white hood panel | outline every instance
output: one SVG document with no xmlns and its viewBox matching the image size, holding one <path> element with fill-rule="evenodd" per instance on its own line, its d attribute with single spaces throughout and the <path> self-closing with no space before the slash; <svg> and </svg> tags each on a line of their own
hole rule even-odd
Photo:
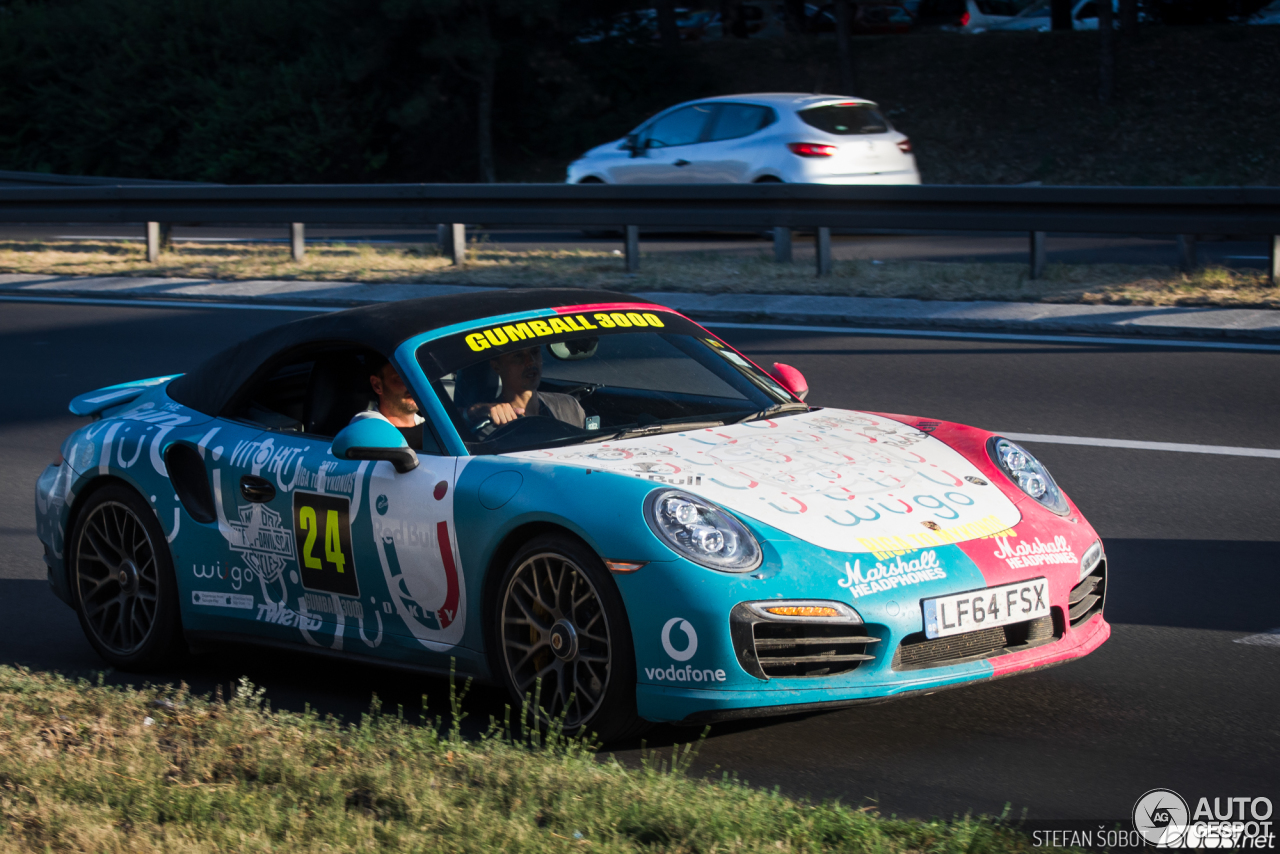
<svg viewBox="0 0 1280 854">
<path fill-rule="evenodd" d="M 626 474 L 678 487 L 821 547 L 844 552 L 898 552 L 965 541 L 1007 530 L 1020 521 L 1018 508 L 955 449 L 917 429 L 884 417 L 846 411 L 826 409 L 777 419 L 647 438 L 516 453 L 508 456 Z"/>
</svg>

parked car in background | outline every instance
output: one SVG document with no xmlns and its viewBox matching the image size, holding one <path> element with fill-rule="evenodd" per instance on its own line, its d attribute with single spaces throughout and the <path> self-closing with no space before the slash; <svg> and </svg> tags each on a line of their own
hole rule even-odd
<svg viewBox="0 0 1280 854">
<path fill-rule="evenodd" d="M 920 178 L 908 137 L 894 129 L 875 103 L 847 96 L 782 93 L 762 93 L 718 97 L 679 104 L 650 119 L 627 136 L 593 148 L 568 166 L 567 183 L 743 183 L 766 182 L 845 184 L 920 184 Z"/>
<path fill-rule="evenodd" d="M 1280 0 L 1276 0 L 1253 15 L 1246 23 L 1255 25 L 1280 25 Z"/>
<path fill-rule="evenodd" d="M 895 2 L 854 3 L 851 31 L 855 34 L 899 34 L 909 32 L 916 23 L 915 17 L 907 7 Z M 834 3 L 820 5 L 810 3 L 805 5 L 806 29 L 812 33 L 827 33 L 836 31 L 836 13 Z"/>
<path fill-rule="evenodd" d="M 631 43 L 639 43 L 655 40 L 659 37 L 656 9 L 651 8 L 634 10 L 614 16 L 577 37 L 579 43 L 594 43 L 607 39 L 618 39 Z M 707 35 L 708 27 L 713 24 L 718 27 L 718 14 L 709 11 L 677 8 L 675 12 L 678 31 L 682 41 L 699 41 Z"/>
<path fill-rule="evenodd" d="M 1033 31 L 1046 32 L 1052 29 L 1051 10 L 1051 0 L 1037 0 L 1012 19 L 987 26 L 987 31 Z M 1096 30 L 1098 26 L 1098 0 L 1075 0 L 1071 12 L 1072 27 L 1076 30 Z M 1118 23 L 1119 3 L 1112 0 Z"/>
<path fill-rule="evenodd" d="M 984 28 L 993 23 L 1013 18 L 1029 4 L 1032 0 L 923 0 L 918 9 L 917 16 L 919 24 L 963 29 Z"/>
<path fill-rule="evenodd" d="M 705 37 L 709 39 L 717 39 L 725 36 L 725 26 L 729 28 L 729 35 L 740 38 L 766 38 L 782 36 L 786 32 L 785 11 L 782 3 L 775 0 L 744 0 L 726 7 L 729 14 L 727 21 L 719 10 L 712 13 L 705 29 Z"/>
</svg>

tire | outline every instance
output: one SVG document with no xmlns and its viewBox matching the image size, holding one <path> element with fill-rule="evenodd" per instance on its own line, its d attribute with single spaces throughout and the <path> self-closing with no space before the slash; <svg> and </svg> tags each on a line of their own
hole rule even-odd
<svg viewBox="0 0 1280 854">
<path fill-rule="evenodd" d="M 629 625 L 619 591 L 599 557 L 580 541 L 565 535 L 538 535 L 521 547 L 510 561 L 498 587 L 493 612 L 495 666 L 517 708 L 537 694 L 541 722 L 563 718 L 566 735 L 594 734 L 605 743 L 637 737 L 651 725 L 637 715 L 635 696 L 636 680 L 635 657 Z M 541 677 L 540 692 L 535 681 Z"/>
<path fill-rule="evenodd" d="M 766 175 L 756 179 L 753 183 L 757 184 L 772 183 L 784 183 L 781 179 L 770 175 Z"/>
<path fill-rule="evenodd" d="M 164 534 L 151 508 L 132 488 L 112 484 L 93 493 L 77 517 L 68 548 L 68 573 L 74 606 L 87 639 L 102 658 L 121 670 L 149 670 L 177 660 L 185 650 L 172 560 Z"/>
</svg>

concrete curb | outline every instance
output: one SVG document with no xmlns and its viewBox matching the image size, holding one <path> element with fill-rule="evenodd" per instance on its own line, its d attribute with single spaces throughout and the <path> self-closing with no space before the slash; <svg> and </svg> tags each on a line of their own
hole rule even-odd
<svg viewBox="0 0 1280 854">
<path fill-rule="evenodd" d="M 1280 341 L 1280 310 L 1256 309 L 1057 304 L 986 301 L 928 301 L 908 299 L 758 294 L 701 294 L 678 292 L 639 292 L 634 295 L 659 302 L 699 320 L 748 323 L 1061 333 L 1065 332 L 1131 337 L 1145 336 L 1231 340 Z M 423 296 L 488 291 L 496 287 L 434 284 L 378 284 L 290 281 L 230 281 L 121 277 L 76 277 L 24 274 L 0 274 L 0 296 L 39 298 L 86 298 L 142 302 L 243 303 L 286 306 L 347 307 Z"/>
</svg>

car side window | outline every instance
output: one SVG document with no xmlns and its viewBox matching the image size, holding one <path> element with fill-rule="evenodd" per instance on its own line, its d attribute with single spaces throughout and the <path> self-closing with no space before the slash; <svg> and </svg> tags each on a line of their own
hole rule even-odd
<svg viewBox="0 0 1280 854">
<path fill-rule="evenodd" d="M 318 348 L 296 351 L 274 360 L 236 395 L 228 409 L 227 416 L 273 432 L 304 434 L 331 439 L 359 412 L 377 405 L 369 380 L 371 365 L 377 356 L 366 348 L 328 344 Z M 442 446 L 432 430 L 424 425 L 421 451 L 430 454 L 443 455 Z"/>
<path fill-rule="evenodd" d="M 746 104 L 727 103 L 721 104 L 710 135 L 710 141 L 716 141 L 734 139 L 744 137 L 754 133 L 772 123 L 775 118 L 773 110 L 765 107 Z"/>
<path fill-rule="evenodd" d="M 303 432 L 303 421 L 307 387 L 314 360 L 301 359 L 277 366 L 265 376 L 253 381 L 248 389 L 242 391 L 232 416 L 266 429 L 282 432 Z"/>
<path fill-rule="evenodd" d="M 713 104 L 699 104 L 679 109 L 657 120 L 647 131 L 647 148 L 663 148 L 690 144 L 700 142 L 708 118 L 712 112 Z"/>
</svg>

